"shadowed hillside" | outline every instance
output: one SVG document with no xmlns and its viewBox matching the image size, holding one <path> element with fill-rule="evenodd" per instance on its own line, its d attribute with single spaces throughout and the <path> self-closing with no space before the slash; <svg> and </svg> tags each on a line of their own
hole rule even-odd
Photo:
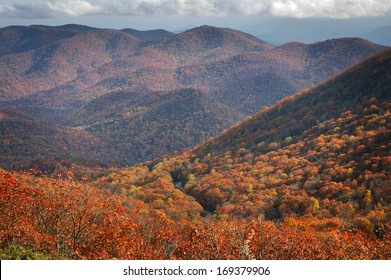
<svg viewBox="0 0 391 280">
<path fill-rule="evenodd" d="M 20 53 L 37 49 L 63 39 L 74 37 L 81 32 L 84 32 L 94 30 L 94 28 L 85 26 L 68 24 L 70 25 L 59 26 L 55 27 L 35 25 L 31 26 L 13 26 L 2 28 L 0 30 L 0 56 L 16 53 Z"/>
<path fill-rule="evenodd" d="M 184 89 L 166 93 L 156 92 L 147 94 L 120 92 L 106 95 L 96 99 L 80 109 L 69 113 L 66 119 L 90 132 L 97 137 L 108 143 L 122 154 L 123 158 L 130 163 L 140 162 L 147 159 L 151 159 L 173 151 L 193 146 L 204 141 L 210 137 L 215 136 L 225 128 L 239 121 L 241 116 L 226 106 L 209 99 L 206 95 L 199 91 L 191 89 Z"/>
<path fill-rule="evenodd" d="M 39 162 L 50 162 L 50 167 L 43 167 L 44 172 L 47 168 L 55 170 L 60 167 L 62 162 L 67 162 L 71 165 L 72 162 L 88 165 L 101 165 L 105 162 L 111 161 L 111 158 L 119 159 L 120 155 L 108 145 L 106 145 L 90 133 L 81 129 L 52 125 L 40 119 L 27 114 L 22 109 L 12 108 L 4 108 L 0 110 L 0 128 L 1 132 L 0 139 L 0 167 L 8 169 L 21 169 L 30 167 L 34 161 L 36 164 L 36 169 L 40 167 Z M 115 165 L 117 163 L 111 162 Z"/>
</svg>

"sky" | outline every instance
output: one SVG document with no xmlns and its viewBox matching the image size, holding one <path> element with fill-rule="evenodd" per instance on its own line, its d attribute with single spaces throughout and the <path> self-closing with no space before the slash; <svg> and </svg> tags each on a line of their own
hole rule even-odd
<svg viewBox="0 0 391 280">
<path fill-rule="evenodd" d="M 234 28 L 248 32 L 258 36 L 263 36 L 277 41 L 284 37 L 286 41 L 296 37 L 309 37 L 313 36 L 312 40 L 325 36 L 340 36 L 363 32 L 367 32 L 383 26 L 391 26 L 391 0 L 242 0 L 108 0 L 0 0 L 0 27 L 11 25 L 29 25 L 33 24 L 56 25 L 71 23 L 83 24 L 91 26 L 120 29 L 129 27 L 141 30 L 147 30 L 161 28 L 176 32 L 189 28 L 205 24 L 217 26 Z"/>
</svg>

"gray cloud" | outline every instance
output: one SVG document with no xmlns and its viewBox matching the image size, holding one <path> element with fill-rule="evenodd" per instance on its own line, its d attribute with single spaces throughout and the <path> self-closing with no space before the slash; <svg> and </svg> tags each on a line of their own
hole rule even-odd
<svg viewBox="0 0 391 280">
<path fill-rule="evenodd" d="M 43 2 L 47 6 L 49 10 L 60 14 L 64 14 L 70 16 L 78 16 L 95 13 L 100 13 L 104 11 L 104 8 L 95 2 L 99 2 L 100 1 L 78 0 L 47 0 Z M 112 1 L 113 5 L 116 1 Z"/>
<path fill-rule="evenodd" d="M 331 18 L 349 18 L 373 16 L 384 16 L 391 13 L 391 0 L 319 0 L 315 1 L 299 0 L 277 0 L 272 3 L 270 11 L 274 16 L 280 16 L 302 18 L 316 17 Z"/>
<path fill-rule="evenodd" d="M 80 16 L 95 13 L 102 13 L 104 8 L 98 4 L 102 1 L 86 0 L 45 0 L 39 1 L 35 0 L 29 1 L 19 0 L 15 0 L 18 2 L 16 4 L 10 3 L 0 4 L 0 16 L 10 18 L 26 18 L 35 19 L 46 18 L 50 18 L 62 15 L 71 16 Z M 115 1 L 112 1 L 112 4 L 115 4 Z"/>
<path fill-rule="evenodd" d="M 29 4 L 13 4 L 15 5 L 5 6 L 0 6 L 0 16 L 8 18 L 19 18 L 34 19 L 38 19 L 51 18 L 52 16 L 50 10 L 48 10 L 46 6 L 41 5 Z"/>
<path fill-rule="evenodd" d="M 19 0 L 14 1 L 6 0 L 4 4 L 0 4 L 0 16 L 12 18 L 43 18 L 54 17 L 58 15 L 63 15 L 76 17 L 91 14 L 130 15 L 189 15 L 212 16 L 244 15 L 267 14 L 278 17 L 307 18 L 315 17 L 328 18 L 347 18 L 381 16 L 391 15 L 391 0 L 319 0 L 315 1 L 301 0 L 211 0 L 130 0 Z"/>
</svg>

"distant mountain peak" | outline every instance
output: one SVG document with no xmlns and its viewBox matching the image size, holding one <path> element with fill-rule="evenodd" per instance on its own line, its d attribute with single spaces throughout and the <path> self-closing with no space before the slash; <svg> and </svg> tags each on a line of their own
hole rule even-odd
<svg viewBox="0 0 391 280">
<path fill-rule="evenodd" d="M 205 25 L 203 26 L 197 27 L 175 35 L 160 41 L 156 47 L 163 51 L 181 58 L 180 60 L 190 60 L 191 63 L 201 63 L 205 61 L 213 61 L 232 56 L 245 51 L 261 51 L 273 49 L 273 46 L 249 34 L 235 30 L 226 28 L 222 28 Z"/>
<path fill-rule="evenodd" d="M 125 32 L 134 36 L 143 41 L 148 42 L 160 40 L 174 35 L 174 33 L 168 31 L 163 29 L 147 30 L 143 31 L 130 28 L 126 28 L 119 31 Z"/>
<path fill-rule="evenodd" d="M 227 30 L 227 28 L 215 27 L 216 26 L 206 25 L 200 25 L 202 26 L 195 27 L 190 29 L 184 32 L 191 32 L 198 31 L 202 32 L 209 31 L 220 31 Z"/>
<path fill-rule="evenodd" d="M 213 34 L 217 35 L 220 34 L 228 36 L 228 34 L 232 36 L 232 39 L 235 39 L 235 37 L 239 37 L 242 39 L 247 40 L 251 40 L 255 42 L 262 43 L 267 43 L 262 40 L 250 34 L 240 31 L 234 29 L 219 27 L 217 27 L 209 25 L 201 25 L 203 26 L 196 27 L 183 32 L 183 34 L 189 33 L 193 34 L 208 35 Z"/>
<path fill-rule="evenodd" d="M 99 29 L 97 28 L 85 25 L 75 24 L 66 24 L 64 25 L 56 26 L 38 25 L 30 25 L 30 27 L 36 27 L 49 30 L 49 29 L 54 30 L 52 29 L 65 30 L 69 30 L 81 32 L 82 31 L 87 31 Z"/>
<path fill-rule="evenodd" d="M 371 32 L 366 33 L 361 35 L 362 37 L 367 39 L 373 42 L 387 46 L 391 46 L 391 26 L 384 26 L 382 27 L 377 29 Z"/>
</svg>

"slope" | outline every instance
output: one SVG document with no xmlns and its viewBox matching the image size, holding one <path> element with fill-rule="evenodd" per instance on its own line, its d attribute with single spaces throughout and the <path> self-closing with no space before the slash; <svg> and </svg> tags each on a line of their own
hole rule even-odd
<svg viewBox="0 0 391 280">
<path fill-rule="evenodd" d="M 173 181 L 181 186 L 185 193 L 194 197 L 205 208 L 213 212 L 221 219 L 262 217 L 276 222 L 284 221 L 292 227 L 311 228 L 322 231 L 326 229 L 357 229 L 366 231 L 380 238 L 385 233 L 384 227 L 391 218 L 391 187 L 390 136 L 391 111 L 390 78 L 391 50 L 386 50 L 347 71 L 333 79 L 314 88 L 287 98 L 270 108 L 262 111 L 224 132 L 215 139 L 210 139 L 192 150 L 175 155 L 168 156 L 148 164 L 150 169 L 157 165 L 163 174 L 169 173 Z"/>
<path fill-rule="evenodd" d="M 231 85 L 215 91 L 211 95 L 211 97 L 219 102 L 224 104 L 245 115 L 249 116 L 259 111 L 262 107 L 273 105 L 282 99 L 303 88 L 304 88 L 304 85 L 297 82 L 295 80 L 283 77 L 275 73 L 262 73 L 262 74 L 248 78 L 243 79 Z"/>
<path fill-rule="evenodd" d="M 0 56 L 16 53 L 21 53 L 37 49 L 53 43 L 60 40 L 73 37 L 82 32 L 89 30 L 93 30 L 93 28 L 75 25 L 68 25 L 55 27 L 34 25 L 32 26 L 13 26 L 5 27 L 0 29 Z"/>
<path fill-rule="evenodd" d="M 156 48 L 172 56 L 175 56 L 179 66 L 187 65 L 197 63 L 214 61 L 233 56 L 244 51 L 256 50 L 260 51 L 269 50 L 273 48 L 271 45 L 251 35 L 227 28 L 219 28 L 205 25 L 184 32 L 161 41 L 151 47 Z"/>
<path fill-rule="evenodd" d="M 141 162 L 177 150 L 190 147 L 202 142 L 210 137 L 215 136 L 225 128 L 240 120 L 241 116 L 227 107 L 209 99 L 202 92 L 191 89 L 183 89 L 170 92 L 140 93 L 121 92 L 108 94 L 94 100 L 83 107 L 70 112 L 65 118 L 72 125 L 81 126 L 103 141 L 108 143 L 120 153 L 130 163 Z"/>
<path fill-rule="evenodd" d="M 391 188 L 391 149 L 390 50 L 386 50 L 316 88 L 296 95 L 264 111 L 195 149 L 164 157 L 158 160 L 123 169 L 109 169 L 89 185 L 85 176 L 82 183 L 71 179 L 39 178 L 21 173 L 0 171 L 0 201 L 4 215 L 0 215 L 1 234 L 0 255 L 4 258 L 150 259 L 314 259 L 358 259 L 362 260 L 391 259 Z M 279 149 L 277 141 L 286 128 L 283 124 L 300 113 L 304 117 L 290 123 L 297 133 L 291 137 L 286 137 Z M 272 134 L 276 141 L 265 150 L 255 148 L 251 138 L 258 136 L 266 141 Z M 232 137 L 220 151 L 210 149 L 214 142 L 224 142 L 226 134 Z M 206 217 L 200 217 L 200 206 L 189 194 L 215 213 L 206 212 Z M 126 100 L 126 93 L 107 97 L 112 100 Z M 305 120 L 318 113 L 321 120 L 315 123 Z"/>
<path fill-rule="evenodd" d="M 177 80 L 182 87 L 191 86 L 210 93 L 211 98 L 228 105 L 244 114 L 250 115 L 255 113 L 264 106 L 272 105 L 283 97 L 291 95 L 298 91 L 315 85 L 321 81 L 332 77 L 340 73 L 349 67 L 384 49 L 385 48 L 362 39 L 350 38 L 342 38 L 313 44 L 291 43 L 265 51 L 257 52 L 258 51 L 244 52 L 229 58 L 211 62 L 191 65 L 182 67 L 177 70 Z M 208 77 L 207 81 L 202 77 Z"/>
<path fill-rule="evenodd" d="M 46 169 L 58 168 L 61 162 L 76 163 L 78 162 L 87 165 L 95 165 L 107 162 L 110 156 L 118 159 L 119 155 L 115 156 L 116 152 L 107 145 L 105 145 L 90 133 L 80 129 L 53 125 L 43 121 L 39 118 L 26 114 L 22 108 L 9 107 L 0 109 L 0 128 L 1 132 L 0 139 L 0 167 L 7 169 L 22 169 L 29 168 L 33 162 L 39 165 L 46 162 Z"/>
<path fill-rule="evenodd" d="M 78 77 L 90 72 L 120 56 L 126 56 L 135 51 L 138 47 L 140 40 L 128 34 L 118 31 L 102 29 L 84 32 L 72 37 L 56 41 L 52 43 L 36 49 L 18 54 L 12 54 L 0 57 L 0 72 L 1 76 L 0 89 L 2 93 L 0 101 L 7 101 L 20 99 L 35 94 L 40 91 L 52 89 L 67 84 Z"/>
<path fill-rule="evenodd" d="M 268 144 L 272 142 L 276 142 L 283 146 L 285 137 L 291 137 L 300 136 L 303 131 L 310 128 L 318 123 L 337 116 L 345 111 L 349 110 L 353 112 L 362 108 L 371 97 L 375 97 L 382 101 L 387 100 L 390 96 L 390 74 L 388 68 L 390 64 L 390 48 L 371 59 L 352 68 L 340 75 L 310 90 L 306 90 L 300 93 L 281 101 L 269 110 L 262 111 L 249 118 L 240 126 L 238 126 L 224 133 L 212 145 L 203 147 L 202 149 L 213 150 L 220 153 L 230 149 L 232 150 L 241 147 L 255 149 L 257 145 L 263 141 Z"/>
</svg>

